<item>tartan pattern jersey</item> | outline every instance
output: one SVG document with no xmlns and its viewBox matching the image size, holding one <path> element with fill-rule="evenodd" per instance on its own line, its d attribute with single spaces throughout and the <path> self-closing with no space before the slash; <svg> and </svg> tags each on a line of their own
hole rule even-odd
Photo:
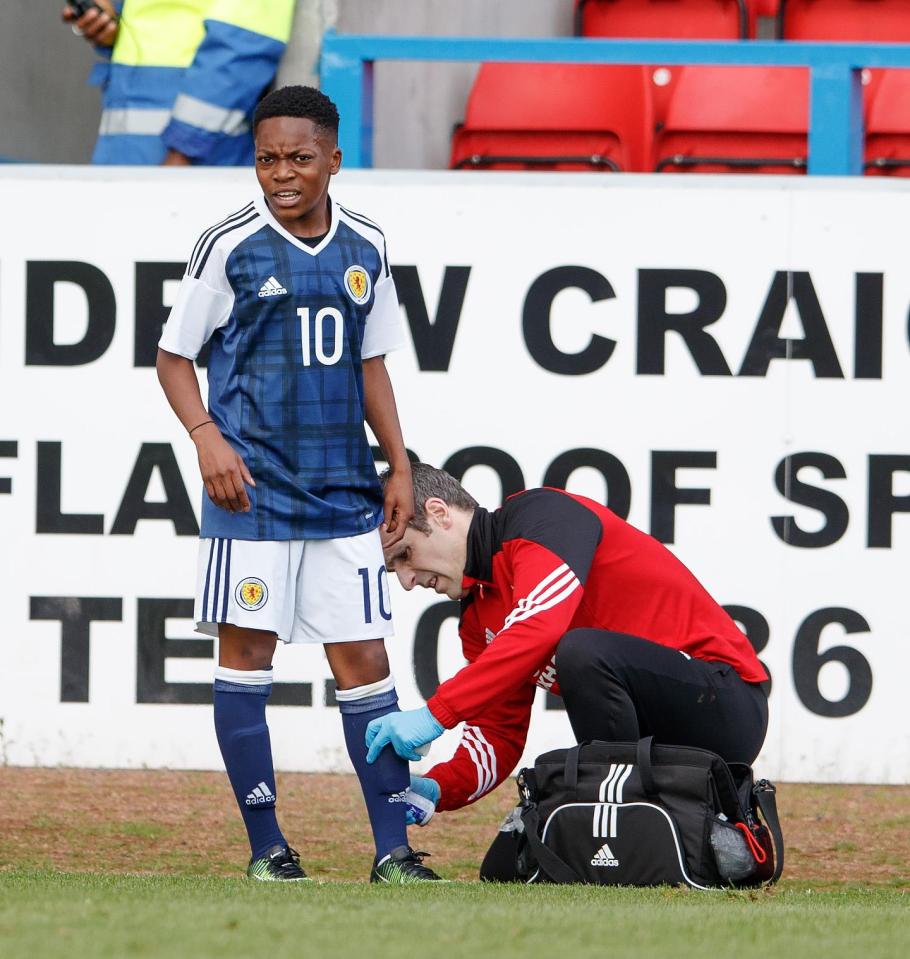
<svg viewBox="0 0 910 959">
<path fill-rule="evenodd" d="M 194 360 L 207 341 L 211 346 L 208 374 L 210 416 L 247 465 L 257 485 L 249 489 L 251 512 L 231 514 L 203 498 L 201 536 L 253 540 L 324 539 L 356 535 L 377 527 L 382 520 L 382 495 L 364 425 L 362 361 L 400 347 L 403 341 L 398 303 L 381 229 L 364 217 L 330 202 L 331 226 L 326 236 L 313 248 L 284 230 L 261 197 L 204 232 L 195 247 L 159 345 L 165 350 Z"/>
</svg>

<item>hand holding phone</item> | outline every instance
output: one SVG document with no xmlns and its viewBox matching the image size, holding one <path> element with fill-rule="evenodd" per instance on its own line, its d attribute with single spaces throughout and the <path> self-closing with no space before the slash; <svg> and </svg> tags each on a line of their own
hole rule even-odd
<svg viewBox="0 0 910 959">
<path fill-rule="evenodd" d="M 73 31 L 76 35 L 81 36 L 88 42 L 97 46 L 113 46 L 118 30 L 118 21 L 113 9 L 107 2 L 99 3 L 94 0 L 67 0 L 62 15 L 64 22 L 70 23 Z"/>
<path fill-rule="evenodd" d="M 100 10 L 101 8 L 92 0 L 67 0 L 67 5 L 73 12 L 77 18 L 84 16 L 89 10 L 93 9 Z"/>
</svg>

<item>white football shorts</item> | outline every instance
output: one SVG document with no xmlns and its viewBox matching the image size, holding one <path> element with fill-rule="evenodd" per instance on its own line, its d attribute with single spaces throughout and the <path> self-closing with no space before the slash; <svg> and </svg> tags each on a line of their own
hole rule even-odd
<svg viewBox="0 0 910 959">
<path fill-rule="evenodd" d="M 202 538 L 199 549 L 195 614 L 197 631 L 217 637 L 219 623 L 273 632 L 285 643 L 333 643 L 383 638 L 394 633 L 387 577 L 378 528 L 352 537 L 322 540 L 258 541 Z"/>
</svg>

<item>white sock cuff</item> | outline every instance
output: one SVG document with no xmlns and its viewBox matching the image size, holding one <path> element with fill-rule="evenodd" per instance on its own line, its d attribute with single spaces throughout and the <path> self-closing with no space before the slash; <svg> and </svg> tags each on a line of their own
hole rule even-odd
<svg viewBox="0 0 910 959">
<path fill-rule="evenodd" d="M 391 673 L 387 677 L 374 683 L 343 690 L 336 690 L 335 695 L 336 702 L 353 702 L 386 692 L 394 690 L 395 686 L 394 678 Z"/>
<path fill-rule="evenodd" d="M 257 670 L 238 670 L 216 664 L 213 679 L 236 684 L 258 686 L 271 684 L 273 672 L 272 668 Z"/>
</svg>

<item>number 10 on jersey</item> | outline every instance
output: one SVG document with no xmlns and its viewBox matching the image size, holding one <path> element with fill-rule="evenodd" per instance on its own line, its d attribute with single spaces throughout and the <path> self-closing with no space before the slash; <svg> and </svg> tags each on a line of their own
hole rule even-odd
<svg viewBox="0 0 910 959">
<path fill-rule="evenodd" d="M 307 367 L 312 366 L 311 341 L 312 339 L 316 362 L 325 365 L 334 365 L 340 360 L 343 351 L 344 335 L 344 323 L 342 313 L 334 307 L 325 307 L 318 311 L 312 321 L 312 331 L 310 312 L 309 308 L 298 308 L 296 314 L 300 317 L 303 365 Z M 326 331 L 327 321 L 331 322 L 334 331 L 329 335 L 333 340 L 331 352 L 326 354 Z"/>
</svg>

